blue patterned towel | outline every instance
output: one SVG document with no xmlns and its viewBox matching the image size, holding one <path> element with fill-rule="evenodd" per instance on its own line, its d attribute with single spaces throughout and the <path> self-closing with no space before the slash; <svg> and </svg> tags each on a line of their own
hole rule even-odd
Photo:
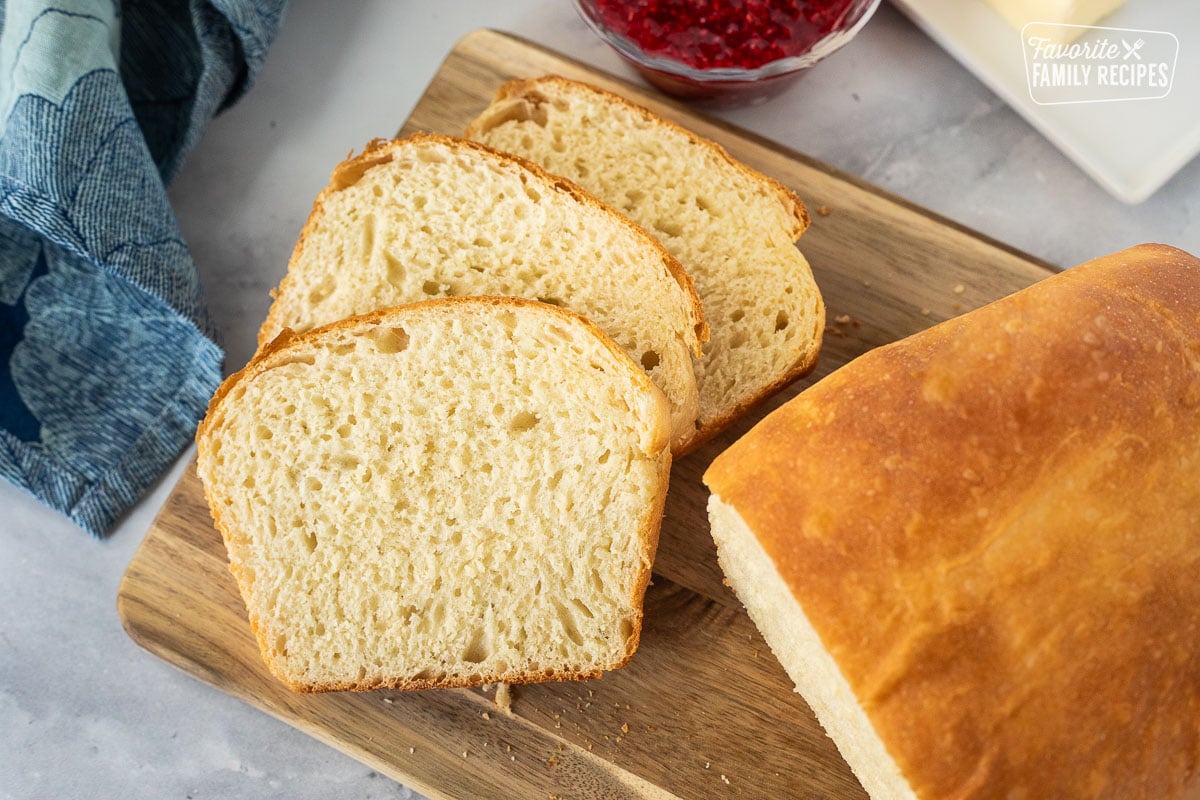
<svg viewBox="0 0 1200 800">
<path fill-rule="evenodd" d="M 206 313 L 196 270 L 168 202 L 165 186 L 209 119 L 247 90 L 280 23 L 284 0 L 0 0 L 0 353 L 0 474 L 96 535 L 103 535 L 188 442 L 220 377 L 223 354 Z"/>
</svg>

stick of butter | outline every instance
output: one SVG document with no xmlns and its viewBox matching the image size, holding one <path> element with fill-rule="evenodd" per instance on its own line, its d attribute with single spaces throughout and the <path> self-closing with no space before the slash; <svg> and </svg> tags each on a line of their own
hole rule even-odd
<svg viewBox="0 0 1200 800">
<path fill-rule="evenodd" d="M 1085 26 L 1094 24 L 1123 5 L 1124 0 L 986 0 L 1008 23 L 1019 30 L 1031 21 Z M 1060 28 L 1062 41 L 1071 41 L 1083 33 L 1085 28 Z"/>
</svg>

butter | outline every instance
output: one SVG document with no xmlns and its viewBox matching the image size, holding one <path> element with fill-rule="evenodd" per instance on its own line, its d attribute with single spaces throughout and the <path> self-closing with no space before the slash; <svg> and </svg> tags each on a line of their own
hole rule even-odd
<svg viewBox="0 0 1200 800">
<path fill-rule="evenodd" d="M 1030 22 L 1042 22 L 1086 26 L 1093 25 L 1123 5 L 1124 0 L 986 0 L 1009 24 L 1019 30 Z M 1071 41 L 1086 31 L 1082 28 L 1061 29 L 1060 41 Z"/>
</svg>

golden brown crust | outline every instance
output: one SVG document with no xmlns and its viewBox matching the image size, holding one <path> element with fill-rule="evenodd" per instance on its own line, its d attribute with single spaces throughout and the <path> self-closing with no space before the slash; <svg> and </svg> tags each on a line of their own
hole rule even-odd
<svg viewBox="0 0 1200 800">
<path fill-rule="evenodd" d="M 1200 795 L 1200 650 L 1194 645 L 1200 614 L 1200 260 L 1172 247 L 1144 245 L 1081 265 L 998 302 L 861 357 L 784 405 L 714 461 L 704 477 L 708 487 L 745 520 L 798 600 L 918 797 L 968 800 L 1011 797 L 1192 798 Z"/>
<path fill-rule="evenodd" d="M 583 82 L 575 81 L 556 75 L 506 81 L 498 90 L 493 102 L 518 98 L 534 103 L 545 102 L 546 98 L 540 91 L 541 87 L 552 85 L 569 92 L 585 91 L 596 94 L 609 102 L 627 109 L 651 124 L 671 130 L 685 137 L 690 143 L 708 150 L 735 169 L 770 189 L 787 209 L 795 224 L 790 233 L 794 242 L 798 240 L 810 224 L 810 217 L 804 204 L 792 190 L 777 180 L 766 175 L 735 159 L 718 143 L 700 136 L 677 124 L 617 94 Z M 490 122 L 486 113 L 469 124 L 465 136 L 472 138 L 486 130 Z"/>
<path fill-rule="evenodd" d="M 669 480 L 671 464 L 669 404 L 662 393 L 622 347 L 587 318 L 567 309 L 518 297 L 448 297 L 427 300 L 352 317 L 299 334 L 287 329 L 259 350 L 244 368 L 225 379 L 211 398 L 205 418 L 199 423 L 196 436 L 201 463 L 206 461 L 214 425 L 224 401 L 241 384 L 326 340 L 328 335 L 376 325 L 402 325 L 406 317 L 426 313 L 458 313 L 460 309 L 481 306 L 536 307 L 541 311 L 582 325 L 614 358 L 637 388 L 655 398 L 657 422 L 646 456 L 658 463 L 660 488 L 639 530 L 638 540 L 644 544 L 643 568 L 635 584 L 631 605 L 636 612 L 624 657 L 604 669 L 617 669 L 627 664 L 636 650 L 640 636 L 643 595 L 649 582 Z M 252 573 L 241 568 L 233 556 L 232 535 L 207 480 L 202 482 L 210 512 L 230 557 L 230 566 L 247 609 L 249 623 L 265 663 L 272 674 L 296 692 L 363 691 L 387 688 L 400 690 L 475 686 L 497 682 L 513 684 L 550 680 L 581 680 L 599 677 L 604 670 L 527 673 L 511 671 L 500 674 L 484 673 L 466 678 L 450 676 L 430 680 L 370 679 L 354 682 L 311 685 L 293 681 L 275 657 L 251 602 Z"/>
<path fill-rule="evenodd" d="M 678 261 L 649 233 L 568 179 L 549 173 L 534 163 L 516 155 L 498 151 L 483 144 L 466 139 L 431 133 L 416 133 L 404 138 L 392 140 L 377 138 L 370 141 L 359 155 L 352 155 L 334 168 L 329 185 L 319 193 L 290 258 L 288 272 L 274 293 L 274 300 L 258 335 L 258 346 L 263 346 L 283 327 L 280 321 L 283 305 L 290 297 L 290 275 L 294 264 L 299 260 L 307 245 L 307 240 L 324 211 L 324 199 L 357 183 L 370 168 L 391 162 L 400 148 L 418 146 L 424 143 L 436 143 L 453 149 L 470 150 L 503 163 L 515 164 L 550 190 L 567 196 L 577 203 L 597 209 L 628 230 L 661 258 L 663 265 L 684 294 L 685 304 L 693 321 L 692 339 L 687 345 L 698 358 L 701 353 L 701 344 L 709 339 L 709 330 L 703 314 L 702 304 L 691 278 Z"/>
</svg>

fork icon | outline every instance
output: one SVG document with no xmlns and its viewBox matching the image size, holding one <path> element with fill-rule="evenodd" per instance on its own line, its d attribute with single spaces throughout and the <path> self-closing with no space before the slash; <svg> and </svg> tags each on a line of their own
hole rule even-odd
<svg viewBox="0 0 1200 800">
<path fill-rule="evenodd" d="M 1132 45 L 1122 38 L 1121 42 L 1125 49 L 1125 53 L 1122 59 L 1127 61 L 1131 56 L 1136 58 L 1139 62 L 1143 58 L 1138 51 L 1144 46 L 1145 41 L 1139 37 Z"/>
</svg>

